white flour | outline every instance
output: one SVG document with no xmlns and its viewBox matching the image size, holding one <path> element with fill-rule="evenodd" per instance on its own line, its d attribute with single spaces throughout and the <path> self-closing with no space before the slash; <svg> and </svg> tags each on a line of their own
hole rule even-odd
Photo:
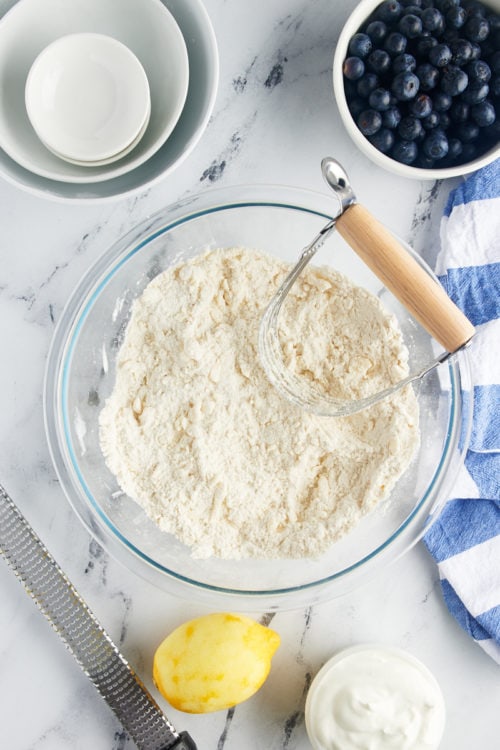
<svg viewBox="0 0 500 750">
<path fill-rule="evenodd" d="M 385 497 L 408 466 L 418 444 L 418 406 L 411 387 L 359 414 L 341 419 L 312 416 L 284 400 L 267 381 L 256 349 L 261 314 L 289 266 L 265 254 L 239 248 L 209 252 L 158 275 L 136 301 L 119 355 L 115 386 L 100 415 L 101 448 L 122 489 L 146 510 L 162 530 L 173 533 L 199 557 L 306 557 L 320 554 Z M 353 398 L 395 382 L 407 373 L 406 352 L 396 323 L 375 297 L 332 271 L 309 267 L 293 289 L 291 303 L 283 309 L 283 347 L 290 366 L 305 377 L 315 378 L 335 396 Z"/>
</svg>

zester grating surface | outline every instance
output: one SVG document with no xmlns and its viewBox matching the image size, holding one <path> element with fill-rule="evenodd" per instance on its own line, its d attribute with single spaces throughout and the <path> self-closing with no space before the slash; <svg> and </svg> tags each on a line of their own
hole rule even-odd
<svg viewBox="0 0 500 750">
<path fill-rule="evenodd" d="M 196 746 L 186 733 L 178 733 L 161 711 L 159 707 L 128 663 L 118 650 L 54 559 L 34 532 L 0 484 L 0 550 L 9 565 L 70 650 L 80 665 L 141 750 L 196 750 Z"/>
</svg>

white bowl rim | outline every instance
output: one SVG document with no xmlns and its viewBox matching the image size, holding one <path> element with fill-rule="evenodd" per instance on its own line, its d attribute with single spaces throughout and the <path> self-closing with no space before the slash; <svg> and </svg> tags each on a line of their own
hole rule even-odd
<svg viewBox="0 0 500 750">
<path fill-rule="evenodd" d="M 345 22 L 336 45 L 333 61 L 333 86 L 336 102 L 344 125 L 351 138 L 358 148 L 369 158 L 379 166 L 400 176 L 423 180 L 436 180 L 463 176 L 479 169 L 494 161 L 500 154 L 500 143 L 480 157 L 472 161 L 455 167 L 426 169 L 400 163 L 376 149 L 358 129 L 352 117 L 348 107 L 343 84 L 342 65 L 346 55 L 349 41 L 370 14 L 384 0 L 360 0 Z M 500 6 L 500 2 L 496 1 L 496 5 Z"/>
<path fill-rule="evenodd" d="M 335 651 L 331 657 L 327 659 L 312 679 L 306 698 L 304 710 L 304 716 L 307 734 L 314 748 L 320 746 L 313 741 L 312 718 L 317 694 L 329 672 L 345 659 L 353 655 L 374 652 L 378 652 L 399 657 L 405 662 L 423 673 L 434 687 L 436 693 L 440 698 L 440 705 L 443 715 L 441 736 L 444 731 L 446 716 L 446 707 L 442 689 L 435 675 L 425 663 L 408 650 L 388 643 L 371 641 L 367 642 L 357 643 Z"/>
<path fill-rule="evenodd" d="M 107 159 L 99 160 L 93 163 L 94 165 L 99 166 L 110 163 L 125 155 L 137 145 L 147 129 L 151 111 L 149 106 L 148 108 L 144 122 L 136 136 L 132 141 L 125 149 L 114 156 Z M 80 162 L 77 160 L 68 158 L 58 154 L 55 150 L 54 153 L 67 161 L 81 166 L 85 166 L 86 162 Z"/>
</svg>

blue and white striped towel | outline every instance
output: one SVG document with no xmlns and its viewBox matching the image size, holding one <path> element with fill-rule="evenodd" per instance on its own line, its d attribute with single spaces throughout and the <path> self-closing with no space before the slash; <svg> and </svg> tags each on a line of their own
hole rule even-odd
<svg viewBox="0 0 500 750">
<path fill-rule="evenodd" d="M 452 499 L 448 500 L 440 516 L 424 537 L 427 547 L 437 562 L 445 601 L 450 611 L 460 625 L 500 664 L 500 159 L 470 176 L 450 194 L 441 226 L 441 245 L 436 271 L 448 293 L 476 327 L 477 334 L 470 350 L 474 391 L 474 413 L 471 439 L 464 466 L 454 486 Z"/>
</svg>

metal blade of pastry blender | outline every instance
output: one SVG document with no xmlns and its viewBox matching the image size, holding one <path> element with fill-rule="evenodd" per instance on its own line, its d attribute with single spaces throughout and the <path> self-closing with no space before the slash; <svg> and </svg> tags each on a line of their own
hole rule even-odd
<svg viewBox="0 0 500 750">
<path fill-rule="evenodd" d="M 179 733 L 165 716 L 151 695 L 95 617 L 2 486 L 0 484 L 0 550 L 8 564 L 50 622 L 140 750 L 196 750 L 196 745 L 186 732 Z"/>
<path fill-rule="evenodd" d="M 261 319 L 258 342 L 260 358 L 269 380 L 286 399 L 307 410 L 321 416 L 348 416 L 379 402 L 405 386 L 421 378 L 466 346 L 472 340 L 475 330 L 471 323 L 455 305 L 438 282 L 434 280 L 388 230 L 357 202 L 346 173 L 341 165 L 333 158 L 327 157 L 321 162 L 323 176 L 338 198 L 340 206 L 337 216 L 329 221 L 306 248 L 271 300 Z M 284 364 L 279 336 L 279 316 L 285 299 L 298 278 L 318 250 L 334 230 L 338 231 L 350 246 L 411 314 L 446 351 L 438 357 L 400 381 L 389 386 L 383 390 L 366 397 L 352 400 L 342 400 L 320 392 L 304 378 L 297 376 Z"/>
</svg>

